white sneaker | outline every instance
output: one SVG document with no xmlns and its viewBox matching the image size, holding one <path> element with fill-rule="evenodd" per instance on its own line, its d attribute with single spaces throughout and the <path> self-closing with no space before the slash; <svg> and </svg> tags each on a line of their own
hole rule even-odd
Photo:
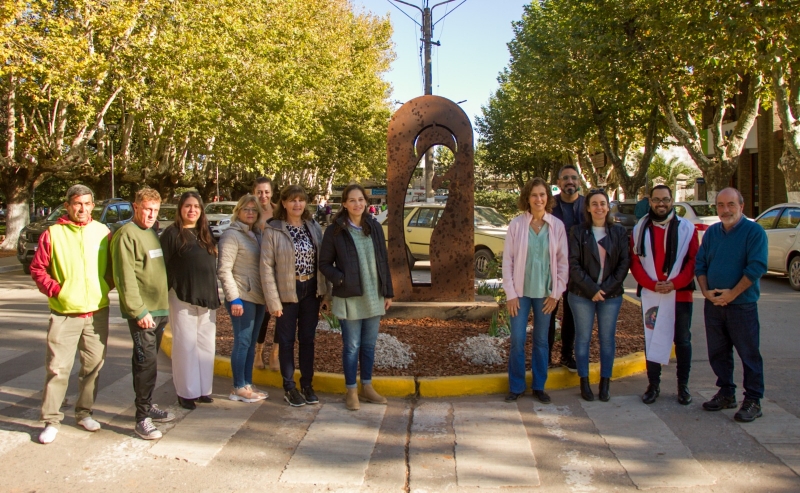
<svg viewBox="0 0 800 493">
<path fill-rule="evenodd" d="M 95 420 L 90 416 L 88 416 L 80 420 L 78 424 L 80 425 L 88 431 L 93 432 L 97 431 L 101 429 L 100 423 Z"/>
<path fill-rule="evenodd" d="M 262 396 L 262 399 L 267 399 L 269 394 L 265 391 L 258 389 L 254 386 L 252 384 L 248 384 L 244 387 L 248 389 L 252 392 L 261 396 Z"/>
<path fill-rule="evenodd" d="M 59 429 L 51 425 L 47 425 L 41 433 L 40 432 L 39 439 L 40 443 L 47 444 L 52 443 L 55 439 Z"/>
</svg>

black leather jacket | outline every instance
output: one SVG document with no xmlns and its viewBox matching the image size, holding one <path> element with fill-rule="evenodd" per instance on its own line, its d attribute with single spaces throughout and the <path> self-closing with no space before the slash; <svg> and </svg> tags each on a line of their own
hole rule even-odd
<svg viewBox="0 0 800 493">
<path fill-rule="evenodd" d="M 360 270 L 357 250 L 353 239 L 345 223 L 346 218 L 340 217 L 335 224 L 328 226 L 324 233 L 319 255 L 319 269 L 332 284 L 332 295 L 341 298 L 355 297 L 363 295 L 360 280 Z M 370 237 L 374 246 L 378 277 L 379 293 L 386 298 L 393 298 L 393 289 L 388 259 L 385 237 L 380 224 L 372 218 L 364 218 L 369 224 L 371 231 Z M 334 234 L 338 225 L 339 233 Z"/>
<path fill-rule="evenodd" d="M 606 249 L 606 257 L 601 284 L 596 283 L 600 272 L 599 250 L 590 226 L 579 224 L 571 229 L 569 237 L 569 263 L 570 281 L 568 289 L 571 293 L 590 299 L 602 289 L 605 293 L 605 299 L 621 296 L 624 292 L 623 282 L 627 275 L 630 264 L 628 235 L 625 228 L 620 225 L 606 226 L 606 236 L 599 242 Z"/>
</svg>

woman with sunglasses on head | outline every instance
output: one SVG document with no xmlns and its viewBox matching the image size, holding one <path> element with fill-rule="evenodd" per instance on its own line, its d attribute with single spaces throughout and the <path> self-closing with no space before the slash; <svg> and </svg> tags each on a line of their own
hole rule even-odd
<svg viewBox="0 0 800 493">
<path fill-rule="evenodd" d="M 319 253 L 322 240 L 322 231 L 306 208 L 308 196 L 300 185 L 289 185 L 282 190 L 273 221 L 266 223 L 262 247 L 260 271 L 268 308 L 272 316 L 276 318 L 276 329 L 279 346 L 280 369 L 283 378 L 284 398 L 291 406 L 296 407 L 320 402 L 312 387 L 314 371 L 314 341 L 321 299 L 327 290 L 326 281 L 319 271 Z M 294 352 L 295 340 L 299 342 L 300 392 L 296 387 L 294 379 Z"/>
<path fill-rule="evenodd" d="M 333 218 L 333 224 L 325 230 L 320 255 L 320 270 L 333 285 L 332 312 L 341 322 L 343 345 L 343 364 L 346 388 L 346 408 L 354 411 L 360 408 L 356 377 L 359 363 L 361 367 L 362 396 L 366 401 L 377 404 L 386 404 L 387 400 L 376 392 L 371 384 L 375 349 L 381 318 L 391 305 L 393 291 L 385 239 L 381 226 L 367 209 L 366 192 L 360 185 L 350 184 L 342 192 L 342 206 Z"/>
<path fill-rule="evenodd" d="M 609 202 L 607 194 L 602 190 L 591 190 L 585 198 L 584 222 L 574 226 L 570 232 L 569 262 L 570 268 L 569 303 L 574 317 L 576 334 L 575 353 L 582 398 L 590 402 L 595 399 L 589 384 L 589 349 L 594 322 L 597 318 L 600 349 L 600 372 L 599 399 L 604 402 L 610 399 L 609 388 L 616 348 L 615 343 L 616 325 L 624 291 L 623 282 L 627 275 L 630 261 L 627 231 L 624 227 L 615 223 L 609 214 Z"/>
<path fill-rule="evenodd" d="M 215 352 L 216 320 L 216 311 L 220 306 L 217 286 L 216 265 L 217 249 L 204 212 L 203 202 L 198 193 L 191 191 L 181 194 L 174 223 L 165 229 L 160 239 L 167 271 L 167 279 L 169 287 L 169 321 L 173 337 L 172 363 L 173 379 L 180 406 L 187 409 L 195 409 L 195 402 L 207 403 L 214 402 L 211 398 Z"/>
<path fill-rule="evenodd" d="M 553 201 L 550 186 L 540 177 L 529 181 L 523 188 L 518 201 L 518 207 L 523 213 L 512 220 L 508 228 L 503 258 L 503 287 L 507 296 L 507 308 L 510 316 L 511 344 L 509 359 L 509 393 L 505 400 L 514 403 L 526 390 L 525 371 L 525 353 L 526 331 L 529 313 L 533 312 L 532 388 L 534 397 L 541 402 L 548 403 L 552 400 L 544 389 L 548 374 L 549 358 L 548 331 L 550 319 L 566 286 L 568 275 L 567 236 L 562 222 L 551 214 Z"/>
<path fill-rule="evenodd" d="M 271 179 L 266 177 L 260 177 L 255 180 L 253 190 L 253 194 L 257 197 L 261 211 L 261 215 L 256 228 L 263 232 L 266 223 L 273 218 L 274 208 L 272 201 L 273 193 L 273 184 Z M 258 336 L 254 362 L 257 369 L 265 369 L 263 350 L 268 326 L 271 317 L 268 311 L 266 311 Z M 279 370 L 279 348 L 277 337 L 274 335 L 272 349 L 268 357 L 270 370 Z"/>
<path fill-rule="evenodd" d="M 267 398 L 267 393 L 256 390 L 253 386 L 252 377 L 256 343 L 265 311 L 265 300 L 259 270 L 259 263 L 262 234 L 256 227 L 261 211 L 257 198 L 249 194 L 241 197 L 233 211 L 231 225 L 222 234 L 219 245 L 219 263 L 217 271 L 222 285 L 225 298 L 225 305 L 231 317 L 234 340 L 231 356 L 233 387 L 229 396 L 230 400 L 252 403 Z"/>
</svg>

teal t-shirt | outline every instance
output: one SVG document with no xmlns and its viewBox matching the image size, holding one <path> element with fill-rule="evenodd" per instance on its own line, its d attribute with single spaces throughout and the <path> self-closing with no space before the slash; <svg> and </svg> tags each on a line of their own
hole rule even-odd
<svg viewBox="0 0 800 493">
<path fill-rule="evenodd" d="M 528 245 L 525 272 L 526 272 L 523 288 L 523 295 L 530 298 L 544 298 L 550 295 L 551 278 L 550 265 L 549 240 L 549 232 L 548 225 L 545 223 L 539 233 L 535 233 L 533 228 L 529 226 L 528 233 Z"/>
<path fill-rule="evenodd" d="M 371 237 L 363 234 L 361 229 L 350 225 L 349 232 L 354 241 L 357 250 L 362 292 L 362 296 L 343 298 L 333 296 L 332 302 L 332 312 L 337 318 L 345 320 L 359 320 L 385 315 L 384 297 L 380 295 L 375 252 Z"/>
</svg>

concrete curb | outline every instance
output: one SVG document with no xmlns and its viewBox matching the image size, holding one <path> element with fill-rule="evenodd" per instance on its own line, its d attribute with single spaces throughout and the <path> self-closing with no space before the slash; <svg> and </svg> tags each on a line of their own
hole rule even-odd
<svg viewBox="0 0 800 493">
<path fill-rule="evenodd" d="M 395 377 L 375 376 L 372 381 L 376 391 L 385 396 L 396 397 L 405 397 L 417 394 L 421 397 L 449 397 L 473 395 L 501 394 L 508 392 L 508 375 L 503 373 L 499 374 L 469 375 L 441 377 Z M 618 379 L 634 375 L 646 371 L 645 352 L 637 352 L 615 359 L 612 379 Z M 344 375 L 322 372 L 314 372 L 314 389 L 324 393 L 345 394 Z M 577 373 L 573 373 L 562 367 L 549 369 L 546 389 L 553 390 L 577 387 L 580 381 Z M 253 383 L 257 385 L 281 388 L 283 380 L 279 372 L 266 369 L 262 370 L 255 369 L 253 373 Z M 215 359 L 214 370 L 216 376 L 232 377 L 230 358 L 217 355 Z M 172 349 L 172 335 L 168 324 L 161 342 L 161 350 L 171 358 Z M 590 383 L 598 383 L 600 376 L 600 363 L 591 363 L 589 370 Z M 627 295 L 623 295 L 625 299 L 637 305 L 642 306 L 639 301 Z M 526 382 L 529 387 L 532 381 L 532 372 L 526 372 Z M 294 376 L 295 382 L 299 385 L 300 372 L 296 371 Z"/>
<path fill-rule="evenodd" d="M 22 272 L 22 266 L 23 265 L 19 264 L 18 265 L 4 266 L 0 267 L 0 273 L 17 272 L 17 271 Z"/>
</svg>

